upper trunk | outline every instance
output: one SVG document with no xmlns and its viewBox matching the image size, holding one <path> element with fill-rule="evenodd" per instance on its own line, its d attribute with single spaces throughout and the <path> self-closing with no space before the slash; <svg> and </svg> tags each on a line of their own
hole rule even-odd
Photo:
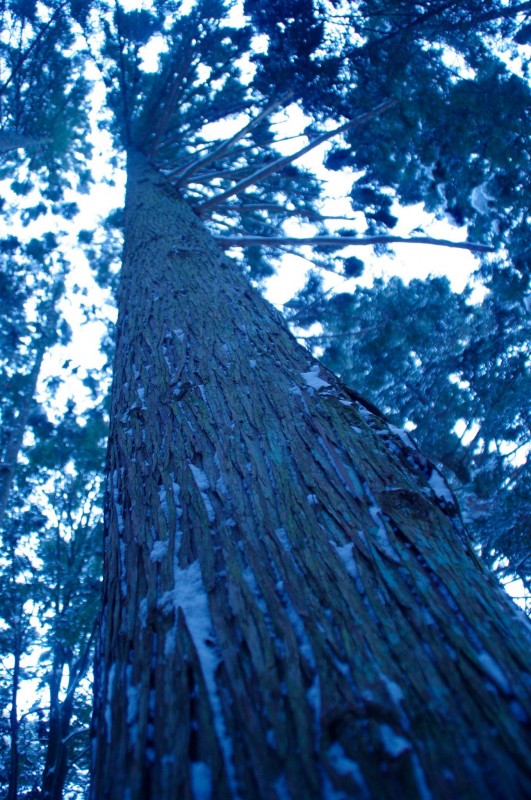
<svg viewBox="0 0 531 800">
<path fill-rule="evenodd" d="M 108 461 L 104 592 L 100 649 L 96 661 L 94 798 L 305 798 L 350 796 L 364 798 L 519 798 L 531 793 L 531 754 L 525 734 L 531 715 L 530 688 L 525 667 L 529 634 L 524 618 L 475 559 L 451 497 L 437 474 L 406 437 L 351 400 L 342 385 L 297 344 L 278 315 L 227 261 L 193 213 L 137 153 L 129 157 L 125 237 Z"/>
</svg>

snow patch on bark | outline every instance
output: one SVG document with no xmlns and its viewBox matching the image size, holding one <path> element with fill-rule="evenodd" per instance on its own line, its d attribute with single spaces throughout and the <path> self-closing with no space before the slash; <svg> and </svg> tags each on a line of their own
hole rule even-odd
<svg viewBox="0 0 531 800">
<path fill-rule="evenodd" d="M 353 546 L 351 542 L 343 546 L 338 546 L 335 542 L 331 541 L 346 569 L 348 574 L 355 580 L 359 578 L 359 574 L 355 562 L 353 555 Z"/>
<path fill-rule="evenodd" d="M 204 471 L 190 463 L 189 464 L 190 470 L 191 470 L 195 481 L 200 491 L 205 491 L 210 488 L 210 486 L 207 475 Z"/>
<path fill-rule="evenodd" d="M 194 644 L 200 664 L 208 695 L 218 741 L 222 751 L 227 775 L 234 797 L 237 798 L 236 777 L 233 762 L 233 752 L 232 743 L 226 729 L 221 702 L 216 681 L 216 673 L 219 663 L 219 657 L 213 644 L 215 640 L 208 603 L 208 597 L 204 587 L 199 560 L 184 569 L 175 569 L 175 580 L 174 589 L 164 593 L 159 600 L 159 607 L 162 613 L 168 614 L 174 611 L 176 620 L 174 628 L 169 631 L 165 643 L 165 655 L 168 656 L 175 649 L 176 631 L 179 608 L 183 613 L 187 627 Z"/>
<path fill-rule="evenodd" d="M 330 386 L 330 383 L 324 380 L 319 377 L 319 364 L 314 364 L 308 372 L 299 373 L 307 385 L 316 390 Z"/>
<path fill-rule="evenodd" d="M 354 581 L 357 591 L 367 607 L 367 601 L 365 588 L 363 584 L 359 570 L 354 557 L 353 544 L 352 542 L 342 546 L 337 545 L 334 541 L 330 540 L 330 541 L 344 565 L 348 574 Z M 358 531 L 358 534 L 363 541 L 365 539 L 362 532 Z"/>
<path fill-rule="evenodd" d="M 280 527 L 275 530 L 275 534 L 279 543 L 284 550 L 289 556 L 294 569 L 299 575 L 303 574 L 296 560 L 288 535 L 284 527 Z"/>
<path fill-rule="evenodd" d="M 442 475 L 434 468 L 428 481 L 435 496 L 449 505 L 454 507 L 454 500 L 448 486 Z"/>
<path fill-rule="evenodd" d="M 169 519 L 168 493 L 167 489 L 163 484 L 159 490 L 158 497 L 159 495 L 160 507 L 164 514 L 166 521 L 170 520 Z"/>
<path fill-rule="evenodd" d="M 120 500 L 120 483 L 118 471 L 115 469 L 112 474 L 113 494 L 114 507 L 116 515 L 116 521 L 119 539 L 120 580 L 120 589 L 122 598 L 126 598 L 128 589 L 126 575 L 126 545 L 124 540 L 125 524 L 123 510 L 123 506 Z M 124 471 L 122 467 L 120 470 L 120 477 L 123 481 L 123 475 Z"/>
<path fill-rule="evenodd" d="M 485 651 L 478 653 L 478 660 L 484 671 L 502 693 L 506 695 L 511 695 L 511 690 L 510 683 L 501 669 L 492 657 Z"/>
<path fill-rule="evenodd" d="M 139 689 L 138 685 L 134 686 L 132 682 L 132 665 L 127 665 L 126 670 L 126 681 L 127 703 L 126 719 L 128 728 L 130 745 L 133 746 L 136 742 L 138 734 L 138 721 L 139 699 Z"/>
<path fill-rule="evenodd" d="M 215 487 L 216 491 L 220 497 L 228 497 L 229 493 L 228 487 L 223 478 L 221 463 L 221 461 L 218 453 L 216 452 L 214 456 L 214 461 L 215 465 L 219 472 L 219 476 L 216 481 Z"/>
<path fill-rule="evenodd" d="M 406 446 L 410 449 L 415 450 L 417 449 L 413 441 L 409 435 L 406 431 L 392 424 L 388 423 L 388 427 L 390 431 L 397 435 Z"/>
<path fill-rule="evenodd" d="M 215 518 L 215 512 L 211 501 L 207 493 L 210 488 L 210 484 L 207 476 L 204 471 L 190 463 L 188 465 L 192 473 L 193 477 L 202 497 L 209 521 L 213 522 Z"/>
<path fill-rule="evenodd" d="M 384 748 L 387 754 L 392 758 L 397 758 L 407 752 L 411 751 L 412 747 L 411 743 L 406 739 L 395 731 L 392 727 L 386 724 L 382 724 L 380 727 L 380 737 Z"/>
<path fill-rule="evenodd" d="M 113 486 L 113 496 L 115 509 L 116 513 L 118 532 L 120 536 L 123 534 L 125 526 L 124 522 L 123 511 L 123 507 L 119 500 L 119 486 L 118 471 L 114 469 L 112 478 Z"/>
<path fill-rule="evenodd" d="M 107 738 L 107 743 L 110 744 L 112 735 L 112 709 L 115 677 L 116 673 L 116 664 L 112 663 L 108 672 L 107 695 L 105 705 L 104 714 Z"/>
<path fill-rule="evenodd" d="M 161 562 L 166 555 L 168 551 L 168 541 L 157 540 L 154 544 L 150 554 L 150 558 L 153 563 Z"/>
<path fill-rule="evenodd" d="M 385 685 L 389 695 L 395 705 L 400 706 L 400 705 L 404 699 L 404 694 L 402 688 L 398 684 L 383 673 L 381 673 L 381 677 Z"/>
<path fill-rule="evenodd" d="M 365 782 L 360 768 L 358 764 L 348 757 L 340 742 L 335 742 L 328 748 L 327 757 L 331 767 L 338 774 L 345 777 L 349 777 L 356 785 L 359 789 L 359 797 L 368 800 L 370 794 L 367 786 Z"/>
</svg>

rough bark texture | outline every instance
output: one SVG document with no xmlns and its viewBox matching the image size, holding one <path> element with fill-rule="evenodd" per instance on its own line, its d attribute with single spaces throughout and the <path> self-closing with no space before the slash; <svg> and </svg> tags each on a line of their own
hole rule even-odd
<svg viewBox="0 0 531 800">
<path fill-rule="evenodd" d="M 96 708 L 93 726 L 95 765 L 92 798 L 122 800 L 195 798 L 370 798 L 511 799 L 531 796 L 529 726 L 531 717 L 527 622 L 475 559 L 451 497 L 435 471 L 404 435 L 350 399 L 339 382 L 299 347 L 279 317 L 223 255 L 190 210 L 137 155 L 130 154 L 126 222 L 109 453 L 102 638 L 96 661 Z"/>
</svg>

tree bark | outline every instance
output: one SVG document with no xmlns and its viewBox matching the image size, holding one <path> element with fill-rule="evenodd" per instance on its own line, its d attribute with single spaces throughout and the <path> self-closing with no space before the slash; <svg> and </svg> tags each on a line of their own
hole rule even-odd
<svg viewBox="0 0 531 800">
<path fill-rule="evenodd" d="M 352 400 L 345 388 L 298 345 L 279 316 L 226 259 L 191 210 L 138 153 L 129 153 L 123 271 L 121 279 L 108 461 L 103 611 L 95 672 L 93 800 L 204 798 L 338 798 L 514 800 L 531 795 L 529 633 L 528 622 L 476 560 L 452 497 L 431 465 L 403 434 Z"/>
</svg>

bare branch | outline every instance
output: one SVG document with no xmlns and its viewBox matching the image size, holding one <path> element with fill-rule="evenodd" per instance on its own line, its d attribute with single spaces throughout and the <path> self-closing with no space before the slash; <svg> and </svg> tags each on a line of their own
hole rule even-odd
<svg viewBox="0 0 531 800">
<path fill-rule="evenodd" d="M 374 109 L 330 131 L 324 133 L 293 154 L 278 159 L 259 170 L 249 177 L 241 181 L 228 190 L 212 198 L 195 209 L 200 214 L 210 211 L 228 198 L 239 194 L 249 187 L 261 181 L 273 173 L 277 172 L 323 143 L 348 130 L 366 123 L 390 108 L 396 105 L 396 100 L 387 100 L 379 105 Z"/>
<path fill-rule="evenodd" d="M 152 158 L 155 155 L 159 147 L 161 138 L 166 133 L 169 123 L 171 117 L 180 100 L 185 89 L 187 75 L 194 65 L 193 52 L 193 47 L 188 43 L 183 53 L 177 53 L 180 59 L 180 63 L 169 81 L 167 82 L 162 94 L 166 93 L 166 97 L 162 114 L 160 114 L 155 131 L 154 139 L 150 146 L 150 154 Z"/>
<path fill-rule="evenodd" d="M 311 264 L 312 268 L 317 269 L 321 269 L 331 273 L 342 279 L 346 280 L 344 273 L 336 269 L 332 264 L 316 258 L 315 254 L 312 253 L 311 256 L 306 256 L 295 248 L 286 246 L 280 246 L 279 249 L 286 254 L 298 258 Z"/>
<path fill-rule="evenodd" d="M 356 218 L 339 215 L 324 215 L 319 212 L 309 208 L 289 208 L 273 203 L 250 203 L 232 204 L 228 204 L 215 206 L 217 211 L 222 211 L 226 213 L 236 212 L 244 216 L 247 212 L 260 211 L 264 210 L 269 212 L 286 214 L 291 217 L 295 216 L 305 218 L 310 221 L 317 222 L 331 220 L 349 222 L 357 222 Z"/>
<path fill-rule="evenodd" d="M 193 163 L 179 175 L 176 185 L 179 187 L 186 183 L 190 176 L 222 156 L 235 144 L 239 141 L 251 130 L 274 111 L 285 103 L 294 93 L 290 91 L 269 105 L 231 138 L 223 142 L 214 150 L 209 154 Z"/>
<path fill-rule="evenodd" d="M 499 8 L 489 12 L 484 13 L 474 20 L 474 23 L 493 20 L 517 15 L 519 13 L 526 13 L 531 12 L 531 2 L 527 1 L 513 6 L 508 6 L 503 8 Z"/>
<path fill-rule="evenodd" d="M 249 173 L 253 168 L 252 164 L 246 166 L 236 167 L 232 169 L 230 168 L 213 172 L 201 172 L 198 174 L 195 173 L 185 181 L 187 185 L 194 184 L 204 184 L 206 185 L 212 182 L 212 180 L 219 178 L 227 180 L 234 176 L 244 173 Z M 176 184 L 176 186 L 183 186 L 182 181 Z"/>
<path fill-rule="evenodd" d="M 360 329 L 334 333 L 321 333 L 305 335 L 295 335 L 295 338 L 308 341 L 315 340 L 343 338 L 356 337 L 362 336 L 371 331 L 380 328 L 377 324 Z M 288 318 L 288 322 L 292 323 L 292 320 Z"/>
<path fill-rule="evenodd" d="M 234 247 L 263 246 L 277 248 L 287 245 L 293 245 L 297 246 L 308 245 L 330 247 L 365 246 L 397 243 L 430 245 L 469 250 L 473 252 L 494 252 L 495 248 L 489 245 L 472 242 L 458 242 L 442 239 L 438 239 L 426 236 L 406 237 L 387 235 L 378 235 L 365 237 L 329 236 L 303 237 L 277 237 L 255 236 L 236 236 L 230 237 L 218 236 L 214 238 L 222 247 L 229 248 Z"/>
</svg>

